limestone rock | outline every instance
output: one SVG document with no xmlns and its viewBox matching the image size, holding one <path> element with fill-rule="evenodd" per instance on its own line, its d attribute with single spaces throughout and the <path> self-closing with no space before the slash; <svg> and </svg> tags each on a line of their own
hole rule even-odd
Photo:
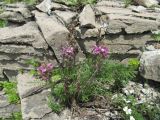
<svg viewBox="0 0 160 120">
<path fill-rule="evenodd" d="M 37 50 L 32 47 L 23 45 L 0 45 L 0 52 L 8 53 L 17 54 L 15 53 L 19 54 L 17 53 L 25 54 L 29 54 L 34 55 L 43 56 L 43 54 L 44 50 L 41 51 L 41 52 Z"/>
<path fill-rule="evenodd" d="M 19 13 L 25 18 L 29 18 L 32 17 L 31 12 L 30 13 L 29 9 L 25 8 L 6 8 L 5 10 L 7 11 Z"/>
<path fill-rule="evenodd" d="M 3 94 L 0 94 L 0 118 L 4 119 L 8 118 L 12 116 L 12 113 L 16 112 L 20 112 L 20 104 L 10 104 L 8 101 L 7 96 L 3 93 L 2 93 L 4 91 L 0 91 L 0 93 L 1 93 Z"/>
<path fill-rule="evenodd" d="M 12 116 L 12 114 L 16 112 L 20 112 L 21 111 L 20 108 L 20 104 L 16 105 L 14 104 L 10 104 L 12 105 L 9 105 L 6 107 L 0 109 L 0 118 L 5 118 L 3 119 L 7 118 L 6 119 Z"/>
<path fill-rule="evenodd" d="M 61 18 L 62 18 L 63 21 L 67 24 L 71 23 L 73 19 L 77 16 L 77 13 L 69 11 L 62 11 L 56 10 L 53 12 L 57 14 L 55 15 L 57 15 Z"/>
<path fill-rule="evenodd" d="M 47 98 L 49 94 L 49 92 L 45 90 L 46 91 L 42 91 L 41 93 L 30 96 L 21 100 L 21 108 L 23 119 L 24 120 L 28 120 L 33 119 L 33 120 L 37 119 L 41 119 L 42 118 L 47 114 L 51 113 L 52 112 L 51 108 L 48 107 L 47 102 Z"/>
<path fill-rule="evenodd" d="M 9 4 L 5 4 L 5 7 L 8 8 L 27 8 L 29 7 L 25 4 L 21 2 L 15 2 L 17 3 Z"/>
<path fill-rule="evenodd" d="M 140 5 L 147 6 L 145 7 L 150 7 L 154 5 L 158 5 L 158 1 L 156 0 L 133 0 Z"/>
<path fill-rule="evenodd" d="M 82 28 L 76 27 L 76 37 L 79 38 L 83 39 L 93 37 L 99 37 L 99 32 L 100 28 L 96 28 L 92 29 Z M 101 35 L 105 35 L 105 29 L 101 29 Z"/>
<path fill-rule="evenodd" d="M 128 8 L 132 9 L 133 12 L 138 12 L 139 13 L 144 12 L 148 11 L 146 10 L 148 9 L 142 6 L 131 6 Z"/>
<path fill-rule="evenodd" d="M 18 74 L 17 77 L 18 84 L 17 85 L 18 91 L 21 99 L 26 98 L 26 97 L 31 95 L 41 90 L 42 90 L 43 86 L 44 88 L 45 83 L 44 81 L 38 80 L 34 77 L 28 73 L 23 73 L 25 74 Z"/>
<path fill-rule="evenodd" d="M 16 77 L 18 73 L 18 71 L 12 70 L 4 70 L 4 74 L 6 77 L 6 79 L 12 82 L 15 81 L 16 83 Z"/>
<path fill-rule="evenodd" d="M 51 7 L 51 8 L 55 10 L 59 10 L 64 11 L 65 10 L 69 10 L 70 8 L 64 5 L 54 2 L 52 2 Z"/>
<path fill-rule="evenodd" d="M 69 32 L 67 28 L 54 16 L 47 16 L 46 14 L 37 12 L 35 10 L 35 15 L 36 21 L 40 28 L 47 42 L 51 47 L 54 51 L 57 58 L 60 59 L 60 52 L 59 52 L 62 45 L 64 45 L 68 43 L 67 41 L 69 38 Z"/>
<path fill-rule="evenodd" d="M 4 78 L 3 71 L 2 67 L 1 69 L 0 67 L 0 80 Z"/>
<path fill-rule="evenodd" d="M 100 1 L 95 5 L 98 6 L 102 6 L 115 7 L 124 7 L 125 6 L 123 2 L 117 1 Z"/>
<path fill-rule="evenodd" d="M 1 95 L 0 96 L 0 108 L 3 108 L 9 105 L 10 104 L 7 99 L 7 95 L 6 97 L 5 93 Z M 0 92 L 2 92 L 1 90 Z"/>
<path fill-rule="evenodd" d="M 19 62 L 15 61 L 0 61 L 0 68 L 6 70 L 12 70 L 17 71 L 22 69 L 29 70 L 33 69 L 33 67 L 31 66 L 29 66 L 25 64 L 20 64 Z M 11 68 L 11 66 L 12 66 L 12 67 Z"/>
<path fill-rule="evenodd" d="M 160 82 L 160 50 L 156 50 L 154 51 L 147 51 L 142 54 L 140 61 L 140 74 L 146 79 L 148 79 Z"/>
<path fill-rule="evenodd" d="M 152 34 L 141 34 L 137 35 L 138 34 L 134 35 L 105 35 L 102 41 L 100 41 L 104 44 L 109 47 L 109 50 L 112 55 L 112 53 L 114 54 L 116 53 L 121 54 L 140 55 L 141 53 L 141 51 L 140 50 L 149 42 L 154 40 L 151 35 Z M 85 38 L 83 41 L 82 38 L 78 40 L 80 46 L 83 50 L 85 52 L 91 52 L 92 46 L 96 44 L 96 42 L 95 42 L 97 38 L 96 39 L 92 37 L 90 38 Z"/>
<path fill-rule="evenodd" d="M 26 21 L 26 20 L 21 14 L 16 12 L 7 11 L 0 14 L 0 19 L 6 20 L 9 21 L 21 23 Z"/>
<path fill-rule="evenodd" d="M 135 33 L 141 33 L 149 31 L 156 30 L 158 29 L 158 26 L 160 26 L 160 23 L 156 21 L 152 20 L 145 19 L 132 17 L 128 16 L 114 15 L 108 15 L 109 19 L 109 22 L 107 30 L 110 33 L 117 33 L 122 32 L 122 29 L 124 29 L 126 33 L 130 34 Z"/>
<path fill-rule="evenodd" d="M 65 110 L 64 109 L 60 115 L 58 115 L 54 113 L 53 112 L 49 114 L 44 117 L 43 116 L 43 120 L 54 120 L 52 119 L 57 120 L 67 120 L 71 119 L 71 114 L 70 110 L 66 109 Z M 76 120 L 78 119 L 74 119 L 72 120 Z"/>
<path fill-rule="evenodd" d="M 47 43 L 46 42 L 43 38 L 40 32 L 39 32 L 37 24 L 34 22 L 30 22 L 24 25 L 19 27 L 13 28 L 5 27 L 7 28 L 1 28 L 0 31 L 1 36 L 0 39 L 0 43 L 7 43 L 22 44 L 31 45 L 35 48 L 40 48 L 47 49 L 48 47 Z"/>
<path fill-rule="evenodd" d="M 51 0 L 43 0 L 43 2 L 36 6 L 40 11 L 45 12 L 49 12 L 51 9 L 51 3 L 52 5 Z"/>
<path fill-rule="evenodd" d="M 91 6 L 90 5 L 86 5 L 83 9 L 83 10 L 80 14 L 79 16 L 79 20 L 81 25 L 81 27 L 94 28 L 95 28 L 95 23 L 96 25 L 95 20 L 95 14 Z"/>
</svg>

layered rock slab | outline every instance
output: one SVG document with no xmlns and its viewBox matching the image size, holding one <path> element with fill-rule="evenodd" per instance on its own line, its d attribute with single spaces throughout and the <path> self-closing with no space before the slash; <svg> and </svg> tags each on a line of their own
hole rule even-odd
<svg viewBox="0 0 160 120">
<path fill-rule="evenodd" d="M 140 74 L 146 79 L 154 80 L 155 81 L 160 82 L 160 50 L 156 50 L 152 51 L 147 51 L 142 54 L 140 61 Z"/>
<path fill-rule="evenodd" d="M 4 27 L 6 28 L 1 28 L 0 31 L 1 36 L 0 39 L 0 43 L 3 44 L 10 44 L 10 43 L 14 44 L 18 44 L 22 45 L 24 44 L 33 46 L 34 48 L 38 48 L 47 49 L 48 47 L 47 43 L 46 42 L 43 38 L 39 30 L 38 29 L 38 25 L 34 22 L 30 22 L 22 26 L 14 28 Z"/>
<path fill-rule="evenodd" d="M 68 43 L 67 41 L 69 38 L 69 34 L 70 34 L 67 28 L 53 15 L 54 16 L 49 16 L 43 13 L 42 13 L 35 11 L 34 12 L 35 16 L 37 24 L 38 24 L 43 34 L 45 39 L 49 45 L 54 51 L 57 58 L 60 59 L 60 52 L 59 52 L 62 45 L 66 45 Z"/>
<path fill-rule="evenodd" d="M 24 4 L 20 4 L 16 3 L 18 4 L 11 4 L 3 5 L 6 7 L 3 7 L 5 11 L 4 12 L 0 14 L 0 19 L 1 19 L 13 22 L 19 23 L 23 23 L 29 21 L 30 21 L 30 20 L 32 17 L 30 10 L 27 8 L 29 7 Z"/>
<path fill-rule="evenodd" d="M 79 20 L 81 25 L 81 27 L 91 28 L 95 28 L 96 24 L 95 19 L 95 14 L 92 7 L 90 6 L 92 5 L 87 5 L 83 8 L 83 10 L 80 14 L 79 16 Z"/>
<path fill-rule="evenodd" d="M 7 96 L 3 90 L 1 91 L 0 89 L 0 118 L 2 119 L 6 119 L 11 117 L 13 113 L 18 112 L 22 111 L 20 109 L 20 104 L 10 104 L 8 101 L 8 100 Z"/>
<path fill-rule="evenodd" d="M 23 73 L 25 74 L 18 74 L 17 77 L 17 82 L 18 82 L 17 86 L 19 93 L 21 99 L 22 99 L 33 94 L 34 93 L 38 92 L 39 91 L 45 86 L 45 82 L 43 81 L 41 81 L 37 79 L 33 76 L 28 73 Z"/>
<path fill-rule="evenodd" d="M 70 24 L 77 15 L 77 13 L 76 12 L 68 11 L 64 11 L 56 10 L 53 12 L 57 14 L 56 15 L 60 17 L 65 23 L 65 24 L 69 25 L 67 24 Z"/>
<path fill-rule="evenodd" d="M 48 96 L 50 96 L 50 92 L 47 87 L 45 90 L 44 85 L 45 87 L 45 82 L 40 80 L 38 80 L 34 77 L 28 73 L 23 73 L 25 74 L 19 74 L 17 77 L 18 85 L 17 83 L 18 90 L 21 100 L 21 107 L 23 120 L 31 120 L 29 119 L 35 120 L 39 119 L 38 120 L 42 119 L 47 120 L 52 119 L 63 120 L 69 116 L 68 111 L 62 112 L 61 116 L 57 115 L 57 114 L 52 112 L 51 108 L 49 108 L 47 102 L 48 104 Z"/>
<path fill-rule="evenodd" d="M 158 5 L 158 1 L 156 0 L 133 0 L 140 5 L 147 6 L 145 7 L 150 7 L 154 5 Z"/>
</svg>

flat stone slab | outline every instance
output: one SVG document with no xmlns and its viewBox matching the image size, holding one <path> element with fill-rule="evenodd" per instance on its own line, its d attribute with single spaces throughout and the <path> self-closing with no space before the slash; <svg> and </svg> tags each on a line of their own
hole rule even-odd
<svg viewBox="0 0 160 120">
<path fill-rule="evenodd" d="M 47 102 L 47 98 L 49 94 L 50 93 L 46 90 L 44 91 L 43 91 L 40 93 L 30 96 L 26 98 L 21 99 L 21 108 L 22 112 L 23 120 L 38 119 L 44 118 L 43 117 L 47 114 L 48 114 L 52 112 L 51 108 L 48 107 Z"/>
<path fill-rule="evenodd" d="M 56 10 L 53 12 L 57 14 L 55 15 L 57 15 L 67 24 L 71 23 L 73 19 L 77 16 L 77 13 L 76 12 L 68 11 L 64 11 Z"/>
<path fill-rule="evenodd" d="M 34 77 L 28 73 L 23 73 L 25 74 L 18 74 L 17 77 L 17 82 L 18 82 L 17 86 L 20 98 L 22 99 L 33 94 L 38 93 L 36 92 L 42 91 L 43 87 L 45 86 L 45 82 L 44 81 L 38 80 Z"/>
<path fill-rule="evenodd" d="M 140 60 L 140 74 L 146 79 L 154 80 L 155 81 L 160 82 L 160 50 L 155 50 L 153 51 L 149 51 L 143 52 L 143 53 Z"/>
<path fill-rule="evenodd" d="M 30 46 L 22 45 L 2 45 L 4 44 L 0 45 L 0 52 L 5 53 L 20 54 L 26 54 L 35 55 L 42 56 L 44 51 L 44 50 L 41 49 L 41 52 L 39 49 L 39 51 Z"/>
<path fill-rule="evenodd" d="M 67 28 L 53 15 L 51 16 L 46 15 L 48 14 L 37 12 L 39 11 L 36 11 L 32 12 L 35 14 L 36 21 L 40 28 L 47 42 L 51 47 L 54 51 L 57 58 L 60 59 L 60 49 L 62 45 L 66 45 L 68 42 L 69 36 L 69 32 Z"/>
<path fill-rule="evenodd" d="M 92 5 L 87 5 L 82 9 L 84 10 L 80 13 L 79 18 L 80 23 L 81 27 L 94 28 L 95 28 L 96 24 L 95 19 L 95 14 L 91 6 Z"/>
<path fill-rule="evenodd" d="M 3 71 L 2 67 L 1 69 L 0 67 L 0 80 L 4 78 Z"/>
<path fill-rule="evenodd" d="M 35 48 L 40 48 L 47 49 L 48 47 L 47 43 L 46 43 L 41 34 L 38 28 L 38 25 L 34 22 L 30 22 L 22 26 L 14 28 L 4 27 L 6 28 L 0 28 L 0 35 L 1 35 L 0 39 L 0 43 L 7 43 L 18 44 L 31 45 Z"/>
<path fill-rule="evenodd" d="M 12 116 L 12 113 L 16 112 L 20 112 L 21 111 L 20 108 L 20 104 L 10 104 L 8 101 L 7 97 L 2 90 L 1 92 L 0 90 L 0 118 L 4 118 L 2 119 L 8 118 Z"/>
</svg>

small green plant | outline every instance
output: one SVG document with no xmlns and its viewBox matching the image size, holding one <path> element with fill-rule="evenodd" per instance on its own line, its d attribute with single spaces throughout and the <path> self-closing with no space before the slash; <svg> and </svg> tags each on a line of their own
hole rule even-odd
<svg viewBox="0 0 160 120">
<path fill-rule="evenodd" d="M 34 76 L 36 76 L 38 74 L 36 70 L 36 68 L 41 64 L 38 62 L 39 61 L 34 58 L 31 59 L 27 60 L 26 59 L 26 64 L 29 65 L 33 66 L 35 68 L 31 70 L 30 69 L 30 74 Z"/>
<path fill-rule="evenodd" d="M 6 27 L 7 23 L 5 20 L 0 20 L 0 28 Z"/>
<path fill-rule="evenodd" d="M 123 1 L 125 5 L 125 7 L 127 7 L 133 3 L 133 0 L 123 0 Z"/>
<path fill-rule="evenodd" d="M 22 113 L 20 112 L 16 112 L 12 113 L 12 115 L 11 120 L 22 120 Z"/>
<path fill-rule="evenodd" d="M 135 70 L 138 70 L 140 63 L 138 59 L 137 58 L 133 58 L 128 61 L 128 65 Z"/>
<path fill-rule="evenodd" d="M 55 100 L 51 98 L 54 96 L 49 96 L 48 99 L 48 105 L 52 110 L 52 111 L 56 113 L 60 113 L 62 111 L 63 107 L 58 103 L 54 101 Z"/>
<path fill-rule="evenodd" d="M 4 0 L 5 2 L 10 4 L 11 3 L 21 2 L 25 2 L 25 3 L 33 5 L 34 4 L 38 1 L 36 0 Z"/>
<path fill-rule="evenodd" d="M 20 98 L 19 97 L 17 91 L 17 84 L 14 82 L 2 82 L 2 84 L 4 91 L 6 94 L 9 102 L 14 104 L 19 103 Z"/>
<path fill-rule="evenodd" d="M 156 33 L 158 34 L 153 34 L 152 36 L 156 42 L 157 41 L 159 44 L 160 40 L 160 33 Z"/>
<path fill-rule="evenodd" d="M 0 118 L 0 120 L 23 120 L 22 117 L 22 113 L 20 112 L 16 112 L 12 113 L 12 115 L 8 118 Z"/>
</svg>

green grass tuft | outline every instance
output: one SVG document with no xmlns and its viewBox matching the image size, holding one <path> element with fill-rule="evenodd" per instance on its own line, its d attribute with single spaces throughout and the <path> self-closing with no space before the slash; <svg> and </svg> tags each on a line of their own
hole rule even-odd
<svg viewBox="0 0 160 120">
<path fill-rule="evenodd" d="M 4 91 L 6 94 L 9 102 L 14 104 L 19 103 L 20 98 L 19 97 L 17 91 L 17 86 L 16 82 L 1 82 L 2 88 L 3 86 Z"/>
<path fill-rule="evenodd" d="M 0 20 L 0 28 L 6 27 L 7 23 L 8 22 L 4 20 Z"/>
</svg>

